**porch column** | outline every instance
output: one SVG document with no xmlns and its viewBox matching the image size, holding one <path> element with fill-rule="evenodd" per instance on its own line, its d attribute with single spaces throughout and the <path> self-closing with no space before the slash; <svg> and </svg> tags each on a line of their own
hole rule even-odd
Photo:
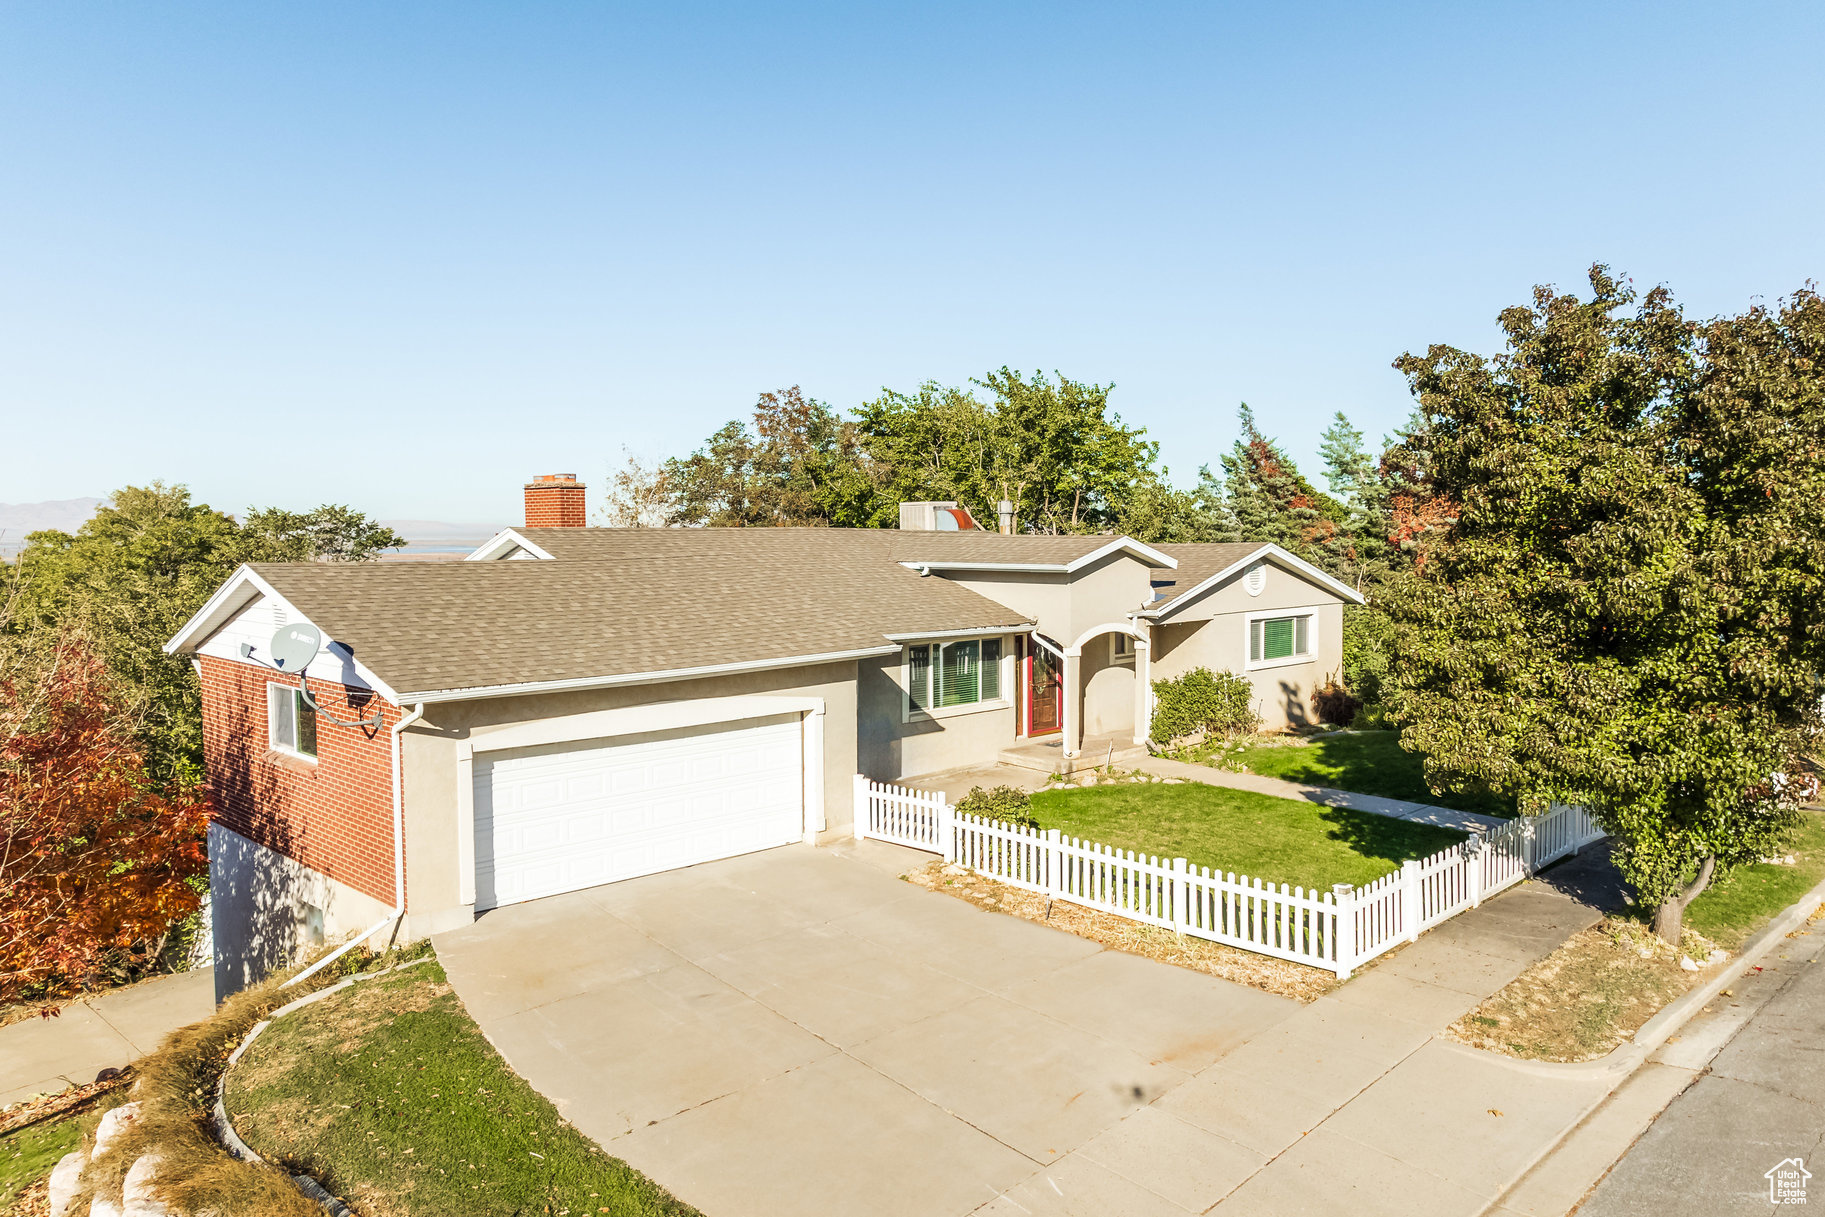
<svg viewBox="0 0 1825 1217">
<path fill-rule="evenodd" d="M 1148 637 L 1136 638 L 1134 645 L 1136 653 L 1134 707 L 1134 743 L 1143 745 L 1147 742 L 1150 728 L 1151 686 L 1150 672 L 1151 662 L 1151 647 Z M 1142 634 L 1151 633 L 1146 627 L 1141 626 Z"/>
<path fill-rule="evenodd" d="M 1064 757 L 1068 760 L 1079 756 L 1082 746 L 1082 732 L 1080 694 L 1081 649 L 1076 647 L 1065 649 L 1062 679 L 1063 687 L 1062 746 Z"/>
</svg>

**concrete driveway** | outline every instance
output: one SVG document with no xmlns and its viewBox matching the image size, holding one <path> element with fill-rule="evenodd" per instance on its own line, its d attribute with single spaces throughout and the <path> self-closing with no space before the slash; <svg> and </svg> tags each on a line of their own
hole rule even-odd
<svg viewBox="0 0 1825 1217">
<path fill-rule="evenodd" d="M 1298 1009 L 1294 1002 L 1116 951 L 1040 925 L 980 911 L 896 878 L 928 856 L 873 842 L 814 850 L 794 846 L 501 909 L 435 940 L 441 962 L 472 1015 L 510 1063 L 585 1133 L 712 1217 L 902 1214 L 923 1217 L 968 1214 L 1008 1194 L 1031 1197 L 1018 1210 L 1048 1209 L 1062 1169 L 1077 1183 L 1075 1210 L 1185 1213 L 1118 1174 L 1124 1142 L 1142 1130 L 1127 1118 Z M 1165 1114 L 1147 1112 L 1149 1142 L 1198 1167 L 1217 1197 L 1259 1166 L 1262 1156 Z M 1113 1208 L 1093 1200 L 1103 1191 L 1127 1197 Z"/>
</svg>

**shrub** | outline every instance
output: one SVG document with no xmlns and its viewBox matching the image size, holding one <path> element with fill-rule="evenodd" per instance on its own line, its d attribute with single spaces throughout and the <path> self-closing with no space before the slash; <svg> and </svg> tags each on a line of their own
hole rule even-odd
<svg viewBox="0 0 1825 1217">
<path fill-rule="evenodd" d="M 980 786 L 973 787 L 956 806 L 958 812 L 999 821 L 1017 827 L 1037 829 L 1039 825 L 1031 809 L 1030 795 L 1012 786 L 1002 785 L 988 790 Z"/>
<path fill-rule="evenodd" d="M 1314 691 L 1311 701 L 1314 712 L 1320 722 L 1341 726 L 1350 726 L 1363 708 L 1363 702 L 1336 680 L 1334 676 L 1329 678 L 1324 686 Z"/>
<path fill-rule="evenodd" d="M 1261 720 L 1252 707 L 1253 689 L 1247 680 L 1230 672 L 1218 673 L 1201 666 L 1173 679 L 1154 681 L 1155 708 L 1150 728 L 1150 737 L 1162 745 L 1201 732 L 1210 735 L 1240 734 L 1258 730 Z"/>
<path fill-rule="evenodd" d="M 1382 699 L 1381 687 L 1388 670 L 1390 649 L 1393 641 L 1393 623 L 1385 612 L 1375 604 L 1360 606 L 1346 605 L 1343 614 L 1342 637 L 1342 683 L 1370 705 Z"/>
</svg>

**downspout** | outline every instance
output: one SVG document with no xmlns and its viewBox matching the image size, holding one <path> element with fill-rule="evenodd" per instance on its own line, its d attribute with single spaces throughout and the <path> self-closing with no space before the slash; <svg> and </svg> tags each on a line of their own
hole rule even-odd
<svg viewBox="0 0 1825 1217">
<path fill-rule="evenodd" d="M 364 942 L 388 924 L 403 916 L 406 906 L 403 837 L 403 789 L 401 755 L 401 735 L 404 730 L 421 719 L 425 711 L 424 703 L 419 703 L 410 713 L 404 716 L 391 728 L 392 796 L 392 821 L 395 907 L 374 924 L 302 972 L 284 982 L 280 987 L 288 987 L 309 977 L 354 947 Z"/>
</svg>

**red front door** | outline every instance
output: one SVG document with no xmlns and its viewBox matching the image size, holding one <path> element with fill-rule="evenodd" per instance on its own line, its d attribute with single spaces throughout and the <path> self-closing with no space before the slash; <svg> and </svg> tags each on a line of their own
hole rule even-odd
<svg viewBox="0 0 1825 1217">
<path fill-rule="evenodd" d="M 1061 680 L 1060 661 L 1043 647 L 1033 644 L 1028 663 L 1027 695 L 1028 699 L 1028 735 L 1048 734 L 1062 730 L 1060 696 Z"/>
</svg>

